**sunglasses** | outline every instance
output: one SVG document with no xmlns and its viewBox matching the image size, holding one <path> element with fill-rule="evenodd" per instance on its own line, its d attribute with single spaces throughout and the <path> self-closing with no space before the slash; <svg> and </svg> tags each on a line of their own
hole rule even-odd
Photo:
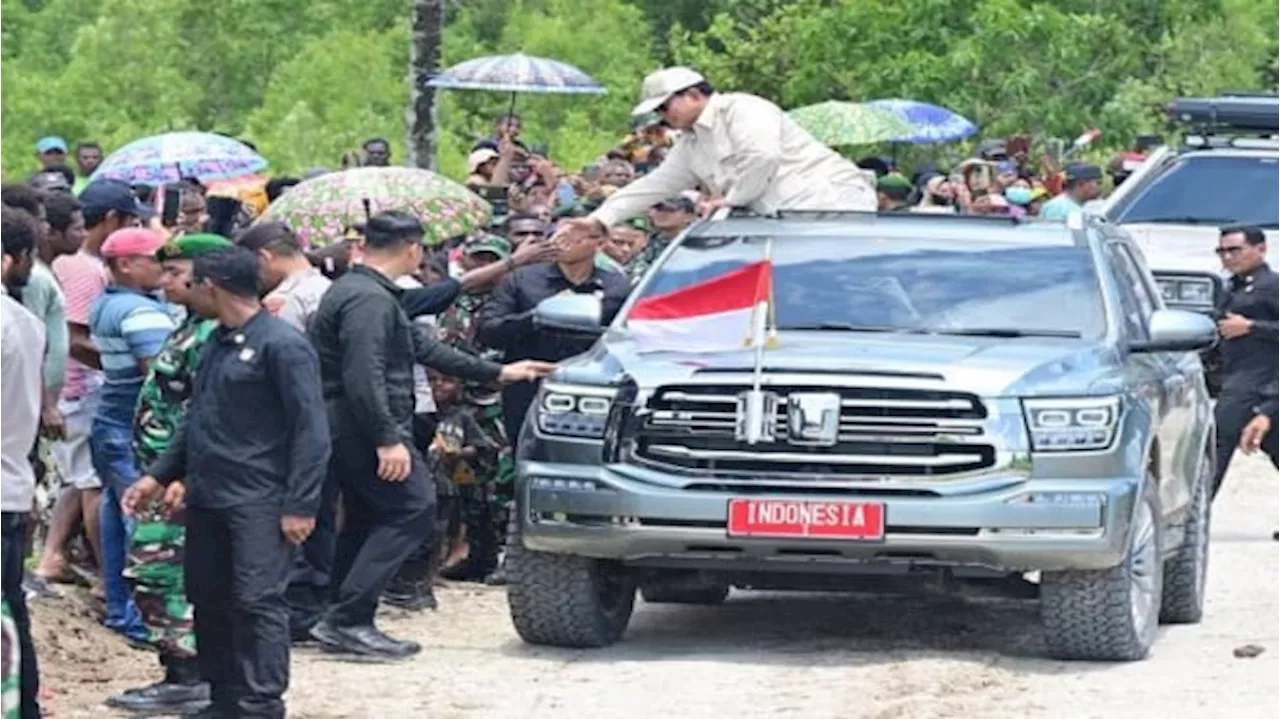
<svg viewBox="0 0 1280 719">
<path fill-rule="evenodd" d="M 1234 256 L 1246 249 L 1243 246 L 1235 246 L 1231 247 L 1217 247 L 1214 251 L 1219 257 Z"/>
</svg>

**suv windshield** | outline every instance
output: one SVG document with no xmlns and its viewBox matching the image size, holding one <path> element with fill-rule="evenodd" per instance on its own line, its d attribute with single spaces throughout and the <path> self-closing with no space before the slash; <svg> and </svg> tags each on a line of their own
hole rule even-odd
<svg viewBox="0 0 1280 719">
<path fill-rule="evenodd" d="M 1099 338 L 1105 330 L 1105 316 L 1093 260 L 1088 248 L 1071 246 L 1032 246 L 964 240 L 805 237 L 778 238 L 772 242 L 773 280 L 777 327 L 781 329 L 893 331 L 1004 336 L 1035 335 Z M 692 237 L 686 238 L 644 286 L 641 297 L 668 293 L 718 276 L 763 258 L 768 237 Z"/>
<path fill-rule="evenodd" d="M 1156 223 L 1221 225 L 1243 223 L 1274 230 L 1280 222 L 1280 176 L 1277 172 L 1278 163 L 1275 158 L 1217 155 L 1194 155 L 1179 159 L 1174 165 L 1129 197 L 1122 199 L 1112 214 L 1118 223 Z"/>
</svg>

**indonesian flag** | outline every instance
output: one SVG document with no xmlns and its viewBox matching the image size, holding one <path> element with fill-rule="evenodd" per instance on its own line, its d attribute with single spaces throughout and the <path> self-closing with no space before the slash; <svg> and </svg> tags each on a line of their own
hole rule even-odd
<svg viewBox="0 0 1280 719">
<path fill-rule="evenodd" d="M 627 326 L 641 351 L 718 352 L 760 347 L 767 341 L 765 332 L 772 292 L 772 263 L 767 259 L 753 263 L 719 276 L 670 292 L 641 299 L 632 308 L 627 317 Z"/>
</svg>

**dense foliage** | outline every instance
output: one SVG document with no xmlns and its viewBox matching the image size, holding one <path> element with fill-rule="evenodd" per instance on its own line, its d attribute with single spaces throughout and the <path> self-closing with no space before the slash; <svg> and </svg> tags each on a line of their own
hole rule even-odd
<svg viewBox="0 0 1280 719">
<path fill-rule="evenodd" d="M 1066 138 L 1097 124 L 1110 144 L 1121 144 L 1137 133 L 1163 130 L 1160 108 L 1172 95 L 1276 88 L 1277 6 L 1274 0 L 564 0 L 446 0 L 444 63 L 517 50 L 572 62 L 609 87 L 605 98 L 522 96 L 517 100 L 530 138 L 548 144 L 563 164 L 580 166 L 620 139 L 642 75 L 673 60 L 699 67 L 720 87 L 757 92 L 789 107 L 829 99 L 912 98 L 946 105 L 978 122 L 987 135 L 1019 131 Z M 33 140 L 51 133 L 76 141 L 94 138 L 110 149 L 131 139 L 171 129 L 213 129 L 253 139 L 279 172 L 329 165 L 370 136 L 386 136 L 404 159 L 411 0 L 2 0 L 2 76 L 3 168 L 7 177 L 33 168 Z M 445 92 L 440 100 L 440 167 L 460 175 L 466 150 L 510 98 L 486 93 Z"/>
</svg>

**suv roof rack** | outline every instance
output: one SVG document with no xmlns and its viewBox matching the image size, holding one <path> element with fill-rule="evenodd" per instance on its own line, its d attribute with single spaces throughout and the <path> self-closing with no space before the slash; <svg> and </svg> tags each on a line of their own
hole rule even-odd
<svg viewBox="0 0 1280 719">
<path fill-rule="evenodd" d="M 866 211 L 806 209 L 778 210 L 771 213 L 761 214 L 747 208 L 736 207 L 719 209 L 710 219 L 717 220 L 750 218 L 765 219 L 808 220 L 814 221 L 844 219 L 880 220 L 887 219 L 907 219 L 921 221 L 976 222 L 1015 225 L 1025 223 L 1022 218 L 1004 215 L 980 215 L 900 212 L 870 212 Z"/>
<path fill-rule="evenodd" d="M 1280 131 L 1280 96 L 1273 94 L 1231 94 L 1210 98 L 1176 98 L 1166 107 L 1170 119 L 1173 123 L 1195 125 L 1199 134 L 1205 135 L 1217 133 L 1264 134 L 1274 134 Z"/>
</svg>

